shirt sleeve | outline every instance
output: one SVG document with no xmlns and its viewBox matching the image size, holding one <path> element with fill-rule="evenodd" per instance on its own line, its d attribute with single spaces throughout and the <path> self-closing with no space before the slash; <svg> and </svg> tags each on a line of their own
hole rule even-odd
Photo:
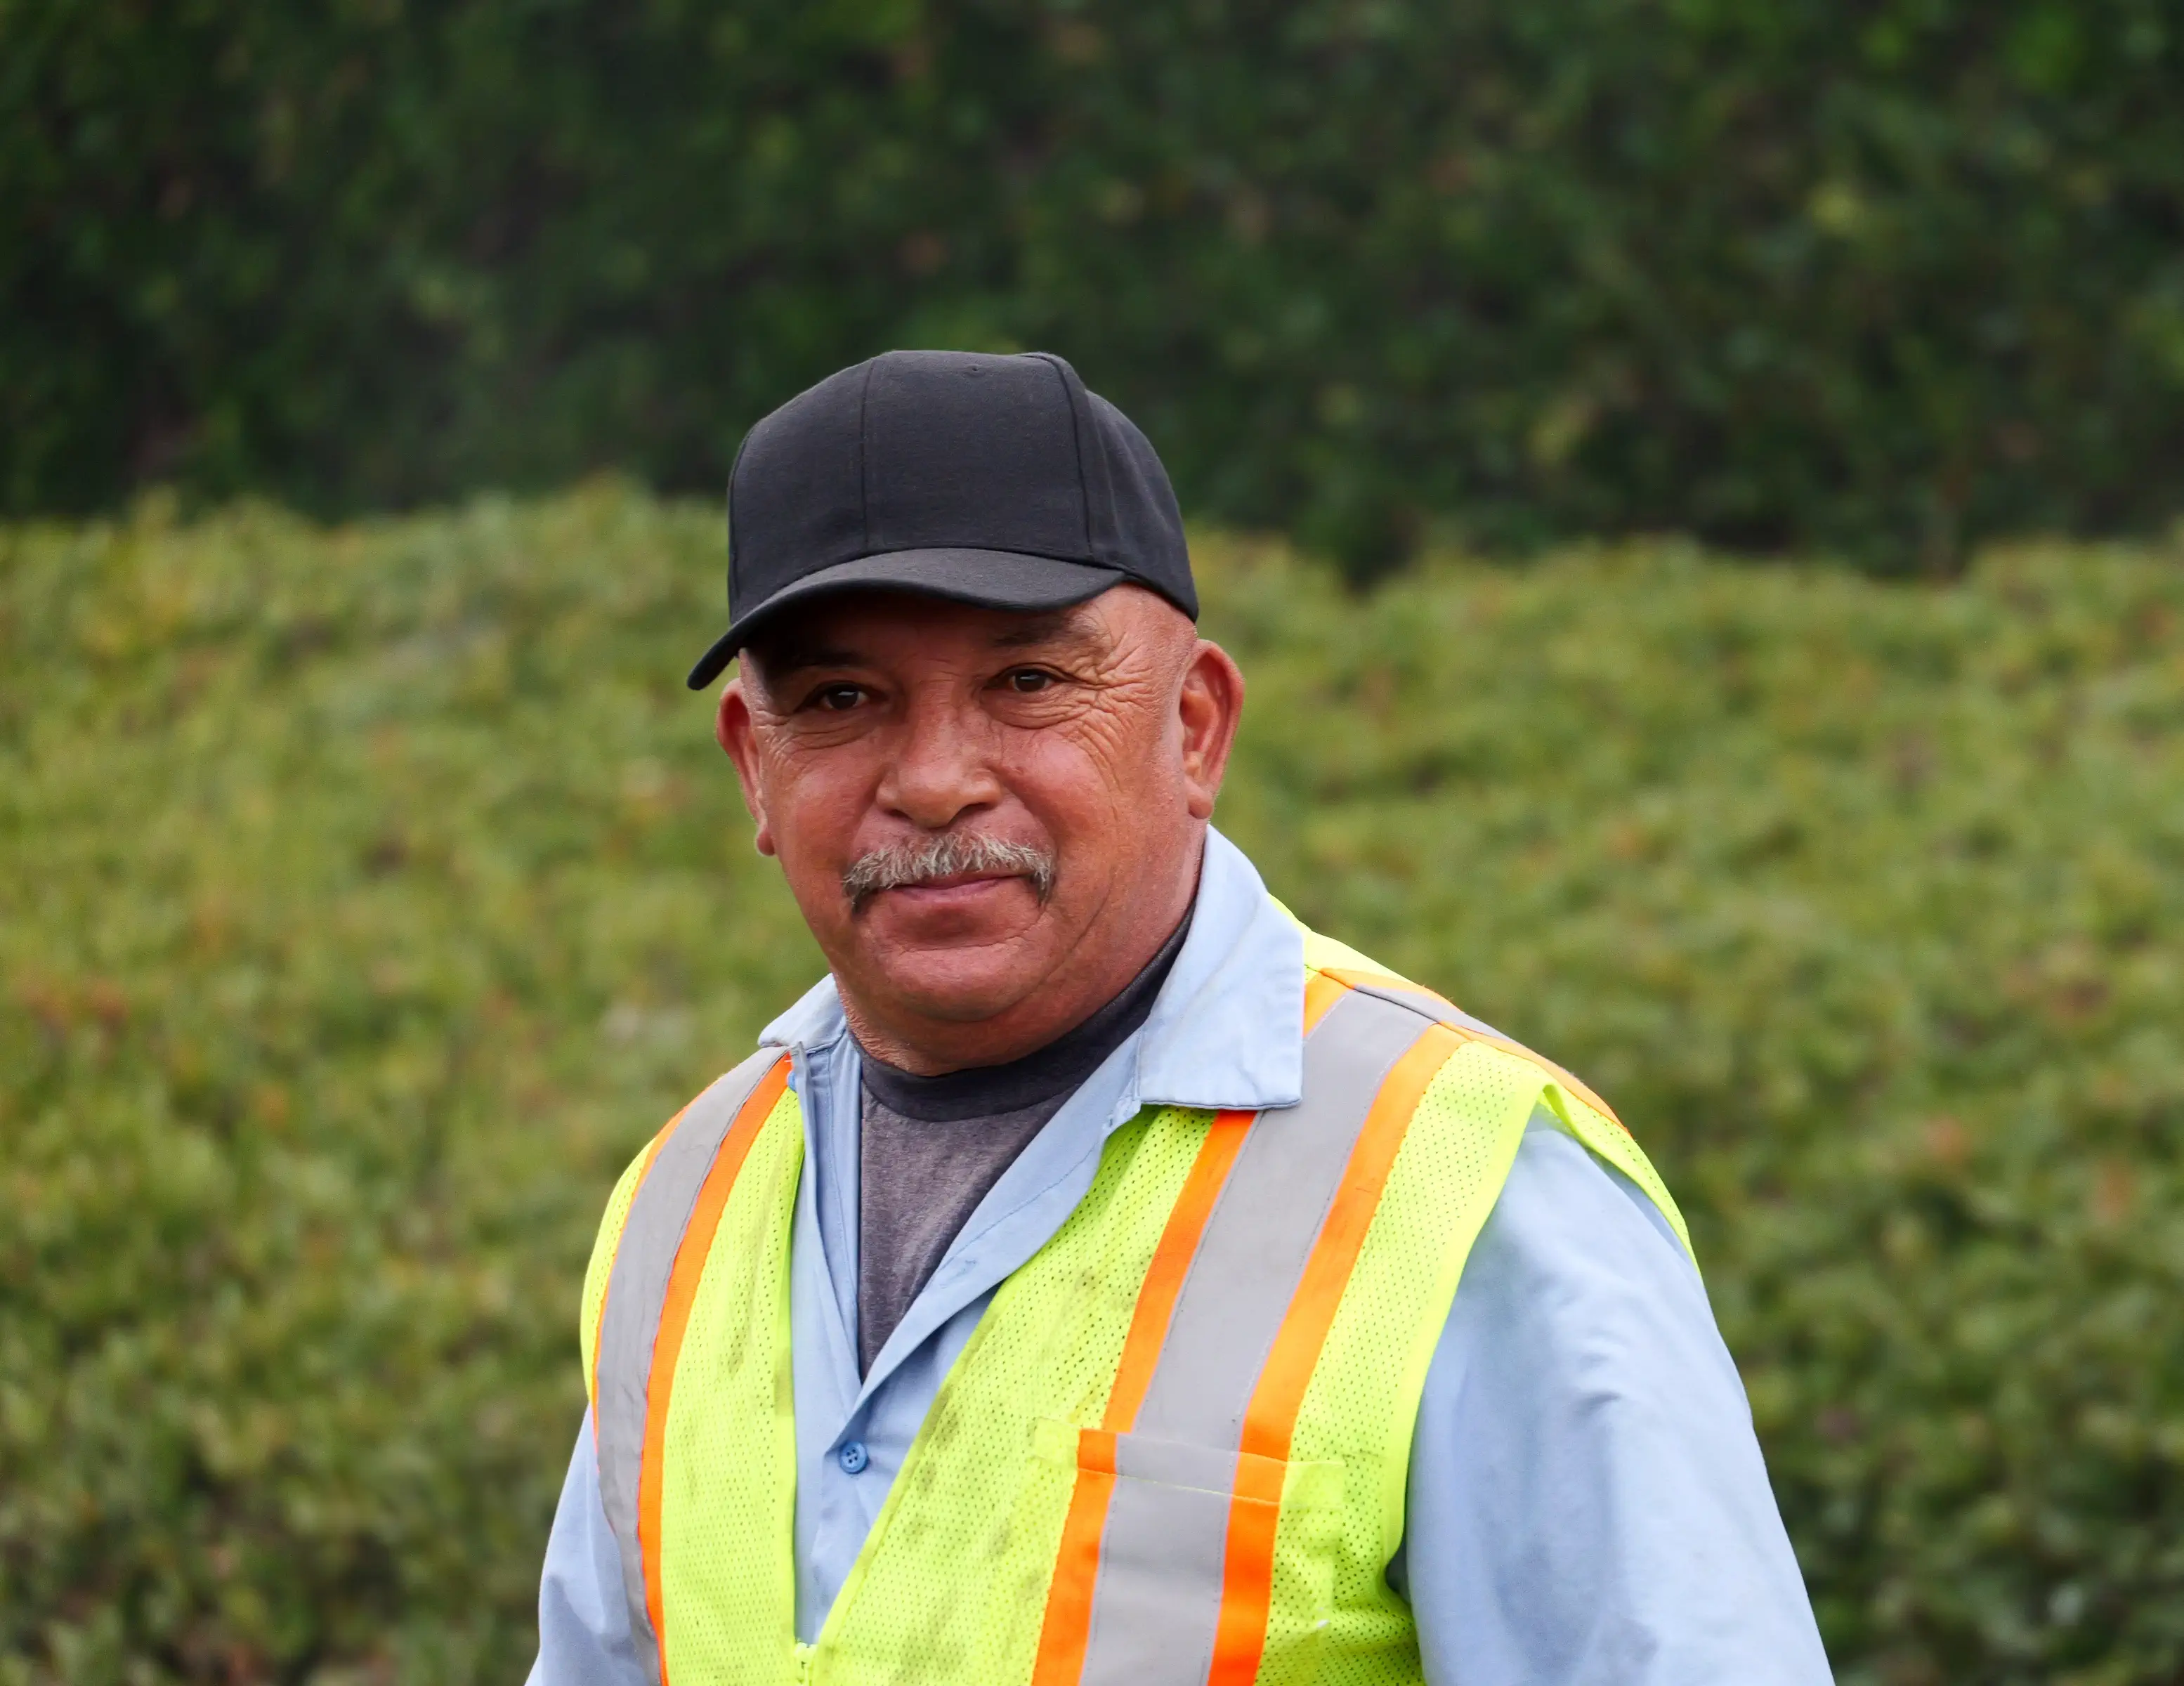
<svg viewBox="0 0 2184 1686">
<path fill-rule="evenodd" d="M 646 1686 L 646 1676 L 635 1651 L 628 1622 L 618 1549 L 605 1516 L 600 1491 L 590 1416 L 588 1411 L 571 1461 L 547 1544 L 539 1600 L 539 1650 L 528 1679 L 530 1686 Z"/>
<path fill-rule="evenodd" d="M 1718 1332 L 1699 1276 L 1663 1218 L 1633 1183 L 1596 1160 L 1543 1114 L 1535 1114 L 1500 1199 L 1474 1245 L 1424 1387 L 1412 1446 L 1406 1539 L 1389 1572 L 1391 1583 L 1412 1602 L 1427 1680 L 1440 1686 L 1816 1686 L 1831 1678 L 1802 1578 L 1771 1492 L 1739 1376 Z"/>
</svg>

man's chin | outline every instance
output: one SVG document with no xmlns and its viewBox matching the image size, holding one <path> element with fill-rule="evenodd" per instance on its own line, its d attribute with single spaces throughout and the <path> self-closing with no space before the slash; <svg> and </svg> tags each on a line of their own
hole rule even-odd
<svg viewBox="0 0 2184 1686">
<path fill-rule="evenodd" d="M 1029 955 L 1014 955 L 1005 961 L 995 956 L 953 951 L 945 954 L 903 957 L 900 963 L 883 968 L 885 993 L 893 998 L 896 1010 L 938 1024 L 977 1025 L 995 1019 L 1012 1010 L 1036 990 L 1046 970 Z"/>
<path fill-rule="evenodd" d="M 1015 1007 L 1051 972 L 1054 956 L 1022 926 L 999 933 L 961 933 L 950 941 L 892 941 L 867 950 L 866 971 L 901 1008 L 924 1018 L 942 1022 L 972 1024 L 994 1018 Z"/>
</svg>

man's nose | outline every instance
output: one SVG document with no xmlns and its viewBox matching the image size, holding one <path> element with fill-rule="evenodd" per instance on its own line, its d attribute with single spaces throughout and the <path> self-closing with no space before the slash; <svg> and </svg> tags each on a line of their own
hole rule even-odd
<svg viewBox="0 0 2184 1686">
<path fill-rule="evenodd" d="M 901 720 L 894 747 L 876 794 L 880 806 L 923 830 L 941 831 L 964 816 L 996 805 L 1004 792 L 989 757 L 985 722 L 978 710 L 963 707 L 956 698 L 928 694 L 912 698 Z"/>
</svg>

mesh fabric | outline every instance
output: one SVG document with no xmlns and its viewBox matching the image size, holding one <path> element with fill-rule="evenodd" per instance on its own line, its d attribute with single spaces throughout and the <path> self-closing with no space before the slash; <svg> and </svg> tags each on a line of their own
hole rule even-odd
<svg viewBox="0 0 2184 1686">
<path fill-rule="evenodd" d="M 1336 1683 L 1414 1682 L 1421 1678 L 1411 1612 L 1384 1583 L 1384 1566 L 1402 1536 L 1402 1494 L 1418 1399 L 1469 1249 L 1501 1189 L 1542 1078 L 1536 1067 L 1481 1043 L 1467 1043 L 1449 1057 L 1419 1099 L 1307 1389 L 1292 1445 L 1293 1458 L 1339 1460 L 1345 1466 L 1346 1505 L 1334 1556 L 1332 1615 L 1317 1678 Z M 1279 1555 L 1273 1625 L 1295 1619 L 1298 1601 L 1283 1598 Z"/>
<path fill-rule="evenodd" d="M 666 1680 L 673 1686 L 753 1686 L 789 1678 L 794 1644 L 793 1541 L 795 1458 L 789 1321 L 789 1248 L 804 1137 L 800 1107 L 794 1090 L 785 1089 L 753 1142 L 725 1206 L 690 1308 L 666 1419 L 660 1527 Z"/>
<path fill-rule="evenodd" d="M 1042 1418 L 1089 1427 L 1100 1423 L 1145 1270 L 1212 1119 L 1206 1112 L 1162 1108 L 1112 1135 L 1091 1189 L 1048 1244 L 1003 1286 L 943 1385 L 817 1643 L 813 1676 L 828 1683 L 944 1682 L 950 1686 L 1021 1686 L 1031 1675 L 1045 1599 L 1074 1479 L 1072 1470 L 1034 1455 L 1034 1427 Z"/>
</svg>

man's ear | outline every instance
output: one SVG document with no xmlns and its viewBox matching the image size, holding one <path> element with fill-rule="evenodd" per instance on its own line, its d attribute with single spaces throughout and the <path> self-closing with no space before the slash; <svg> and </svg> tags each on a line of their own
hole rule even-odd
<svg viewBox="0 0 2184 1686">
<path fill-rule="evenodd" d="M 716 739 L 736 767 L 743 798 L 755 824 L 755 843 L 759 854 L 772 856 L 775 850 L 765 811 L 758 779 L 759 761 L 752 709 L 745 688 L 745 678 L 740 672 L 722 690 L 716 715 Z"/>
<path fill-rule="evenodd" d="M 1245 684 L 1239 665 L 1217 644 L 1201 639 L 1184 672 L 1178 701 L 1189 810 L 1194 819 L 1211 818 L 1240 720 Z"/>
</svg>

